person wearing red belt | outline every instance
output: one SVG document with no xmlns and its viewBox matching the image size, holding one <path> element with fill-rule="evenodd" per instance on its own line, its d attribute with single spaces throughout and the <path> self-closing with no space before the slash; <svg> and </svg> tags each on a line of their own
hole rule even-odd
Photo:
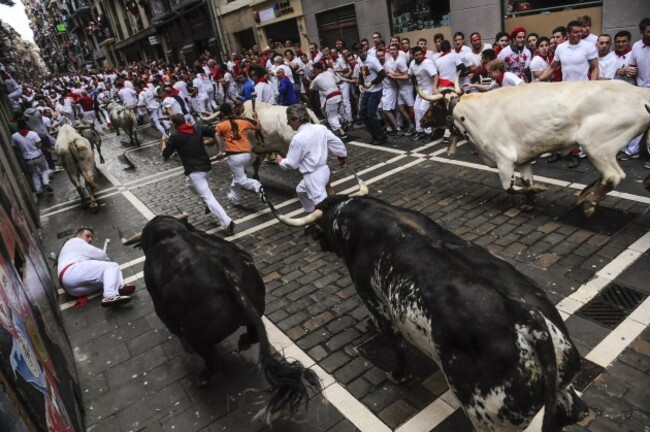
<svg viewBox="0 0 650 432">
<path fill-rule="evenodd" d="M 122 273 L 118 263 L 110 261 L 104 250 L 91 245 L 94 238 L 94 231 L 86 226 L 77 230 L 74 237 L 66 241 L 59 255 L 57 271 L 60 284 L 65 291 L 71 295 L 77 297 L 84 296 L 98 290 L 103 289 L 102 307 L 112 307 L 125 304 L 131 301 L 130 295 L 135 291 L 134 285 L 125 285 Z"/>
</svg>

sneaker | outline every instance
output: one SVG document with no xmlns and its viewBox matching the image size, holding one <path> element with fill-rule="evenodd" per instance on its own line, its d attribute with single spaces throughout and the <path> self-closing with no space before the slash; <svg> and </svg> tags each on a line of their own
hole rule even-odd
<svg viewBox="0 0 650 432">
<path fill-rule="evenodd" d="M 232 236 L 234 233 L 235 229 L 235 225 L 234 221 L 231 221 L 225 231 L 225 236 L 228 237 Z"/>
<path fill-rule="evenodd" d="M 410 128 L 406 131 L 405 131 L 403 135 L 408 137 L 413 136 L 416 132 L 414 128 Z"/>
<path fill-rule="evenodd" d="M 569 160 L 568 167 L 571 168 L 575 168 L 579 166 L 580 165 L 580 161 L 579 157 L 572 155 L 570 157 L 569 155 Z"/>
<path fill-rule="evenodd" d="M 579 156 L 582 160 L 582 158 L 586 158 L 587 156 L 587 155 L 582 148 L 583 147 L 579 147 Z"/>
<path fill-rule="evenodd" d="M 118 292 L 120 296 L 129 296 L 134 293 L 136 289 L 135 285 L 127 284 L 126 283 L 123 287 L 119 288 Z"/>
<path fill-rule="evenodd" d="M 547 158 L 546 162 L 549 163 L 554 163 L 560 160 L 561 158 L 561 156 L 559 154 L 555 153 L 548 158 Z"/>
<path fill-rule="evenodd" d="M 397 135 L 397 131 L 392 129 L 388 129 L 386 132 L 386 135 L 391 136 L 395 136 Z"/>
<path fill-rule="evenodd" d="M 443 136 L 444 139 L 449 139 L 451 135 L 451 133 L 449 129 L 445 129 Z"/>
<path fill-rule="evenodd" d="M 645 163 L 644 168 L 646 169 L 650 169 L 650 161 L 649 161 Z"/>
<path fill-rule="evenodd" d="M 413 137 L 413 141 L 418 141 L 425 137 L 426 135 L 425 133 L 421 132 L 416 132 L 414 136 Z"/>
<path fill-rule="evenodd" d="M 628 154 L 624 152 L 622 152 L 617 155 L 617 159 L 620 161 L 626 161 L 632 159 L 636 159 L 640 157 L 639 153 L 638 153 L 631 155 Z"/>
<path fill-rule="evenodd" d="M 235 199 L 232 196 L 228 195 L 227 197 L 231 204 L 235 205 L 239 205 L 241 204 L 241 200 Z"/>
<path fill-rule="evenodd" d="M 538 157 L 543 158 L 548 158 L 552 156 L 554 154 L 550 152 L 547 152 L 542 154 Z"/>
<path fill-rule="evenodd" d="M 260 188 L 258 192 L 259 201 L 263 204 L 266 204 L 268 200 L 265 192 L 263 186 L 260 186 Z"/>
<path fill-rule="evenodd" d="M 48 184 L 46 185 L 44 185 L 43 188 L 44 189 L 48 192 L 52 193 L 53 191 L 52 187 Z"/>
<path fill-rule="evenodd" d="M 102 298 L 101 305 L 103 307 L 113 307 L 122 305 L 130 302 L 131 301 L 131 297 L 127 296 L 118 295 L 116 296 Z"/>
</svg>

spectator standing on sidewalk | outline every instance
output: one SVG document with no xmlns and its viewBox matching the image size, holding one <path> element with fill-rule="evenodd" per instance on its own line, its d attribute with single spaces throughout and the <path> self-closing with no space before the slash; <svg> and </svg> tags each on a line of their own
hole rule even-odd
<svg viewBox="0 0 650 432">
<path fill-rule="evenodd" d="M 384 144 L 388 141 L 385 133 L 384 133 L 378 112 L 378 108 L 381 101 L 383 87 L 382 82 L 386 75 L 384 68 L 374 56 L 369 56 L 366 50 L 362 48 L 357 50 L 359 61 L 360 74 L 359 79 L 359 85 L 363 86 L 364 90 L 361 96 L 359 111 L 359 115 L 373 138 L 371 144 Z"/>
<path fill-rule="evenodd" d="M 59 255 L 57 269 L 58 278 L 62 288 L 69 294 L 75 297 L 85 296 L 95 291 L 103 290 L 102 307 L 112 307 L 125 304 L 131 301 L 130 295 L 135 291 L 135 286 L 125 284 L 119 264 L 110 261 L 105 251 L 92 245 L 94 237 L 94 231 L 88 227 L 81 227 L 76 232 L 74 237 L 66 241 Z"/>
<path fill-rule="evenodd" d="M 14 146 L 18 151 L 24 162 L 30 175 L 35 192 L 39 196 L 43 193 L 43 189 L 52 192 L 50 184 L 50 178 L 51 172 L 47 164 L 46 159 L 41 149 L 42 145 L 41 139 L 37 133 L 28 129 L 27 121 L 22 118 L 17 121 L 18 131 L 12 135 L 12 142 Z"/>
</svg>

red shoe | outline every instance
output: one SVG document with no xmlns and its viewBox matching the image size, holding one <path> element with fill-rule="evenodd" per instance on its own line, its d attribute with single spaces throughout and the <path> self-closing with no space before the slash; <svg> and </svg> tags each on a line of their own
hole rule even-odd
<svg viewBox="0 0 650 432">
<path fill-rule="evenodd" d="M 126 284 L 118 290 L 120 296 L 125 296 L 133 294 L 135 292 L 136 288 L 134 285 Z"/>
</svg>

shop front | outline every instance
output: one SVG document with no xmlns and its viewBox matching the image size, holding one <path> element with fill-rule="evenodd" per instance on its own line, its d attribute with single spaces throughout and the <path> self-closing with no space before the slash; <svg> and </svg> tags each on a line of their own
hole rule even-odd
<svg viewBox="0 0 650 432">
<path fill-rule="evenodd" d="M 388 0 L 388 6 L 389 16 L 391 20 L 391 33 L 396 34 L 400 36 L 409 38 L 413 47 L 419 38 L 425 38 L 430 46 L 433 42 L 433 36 L 437 33 L 442 33 L 446 39 L 452 40 L 452 29 L 450 0 Z"/>
<path fill-rule="evenodd" d="M 568 22 L 575 20 L 580 16 L 588 15 L 592 20 L 591 32 L 597 35 L 602 33 L 603 23 L 603 1 L 588 1 L 584 2 L 573 0 L 538 0 L 526 1 L 504 0 L 505 29 L 508 33 L 513 29 L 520 26 L 526 28 L 528 33 L 534 32 L 540 35 L 549 36 L 554 28 L 561 26 L 566 26 Z"/>
<path fill-rule="evenodd" d="M 302 7 L 300 0 L 286 0 L 278 2 L 264 0 L 260 1 L 252 2 L 253 14 L 254 19 L 259 42 L 262 49 L 269 45 L 269 40 L 284 44 L 290 41 L 291 45 L 296 42 L 300 42 L 302 51 L 308 50 L 306 40 L 300 36 L 305 30 L 305 25 L 303 16 Z"/>
</svg>

